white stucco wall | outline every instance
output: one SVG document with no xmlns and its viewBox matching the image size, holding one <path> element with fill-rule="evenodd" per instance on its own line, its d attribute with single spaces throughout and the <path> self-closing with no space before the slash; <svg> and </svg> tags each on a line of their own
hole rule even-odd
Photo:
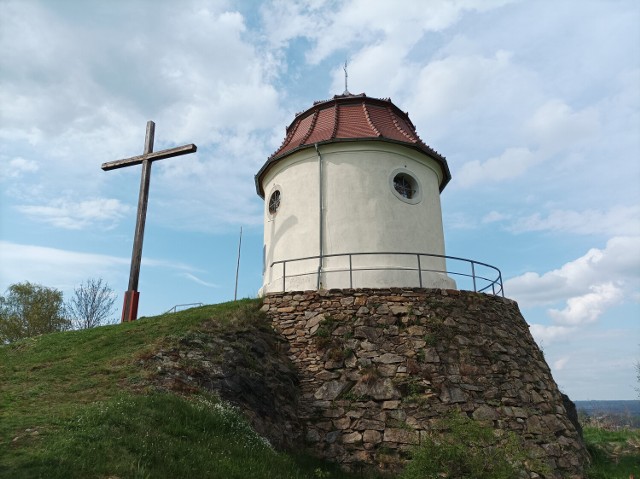
<svg viewBox="0 0 640 479">
<path fill-rule="evenodd" d="M 323 255 L 362 252 L 400 252 L 445 254 L 439 188 L 441 172 L 437 163 L 421 152 L 396 144 L 374 141 L 342 142 L 319 145 L 323 166 Z M 270 268 L 271 262 L 319 255 L 320 220 L 319 215 L 319 158 L 313 147 L 295 153 L 280 161 L 266 173 L 263 179 L 265 198 L 264 218 L 265 272 L 262 293 L 283 290 L 283 267 L 279 263 Z M 349 267 L 349 257 L 325 258 L 322 266 L 321 287 L 328 289 L 354 287 L 419 286 L 418 271 L 371 271 L 377 268 L 417 268 L 417 256 L 387 255 L 352 256 L 353 275 L 351 284 L 348 272 L 336 272 Z M 319 260 L 315 259 L 286 264 L 286 290 L 316 289 Z M 455 288 L 455 283 L 444 274 L 425 271 L 446 269 L 444 259 L 421 256 L 422 286 Z M 419 183 L 419 192 L 412 204 L 402 200 L 393 192 L 392 177 L 399 172 L 410 173 Z M 275 216 L 268 212 L 269 197 L 277 189 L 281 191 L 281 205 Z"/>
</svg>

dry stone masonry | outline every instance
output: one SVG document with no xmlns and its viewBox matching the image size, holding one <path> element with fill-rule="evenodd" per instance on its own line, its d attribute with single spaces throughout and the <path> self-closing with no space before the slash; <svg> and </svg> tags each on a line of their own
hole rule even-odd
<svg viewBox="0 0 640 479">
<path fill-rule="evenodd" d="M 298 414 L 305 427 L 306 440 L 318 454 L 352 468 L 360 464 L 370 464 L 393 469 L 402 464 L 408 450 L 421 441 L 439 419 L 454 410 L 492 426 L 497 432 L 512 431 L 522 438 L 534 460 L 525 464 L 530 477 L 580 477 L 587 457 L 584 446 L 563 405 L 562 397 L 541 352 L 535 343 L 515 302 L 499 297 L 455 290 L 390 288 L 386 289 L 354 289 L 268 294 L 263 307 L 276 329 L 290 342 L 290 358 L 297 366 L 302 388 Z"/>
</svg>

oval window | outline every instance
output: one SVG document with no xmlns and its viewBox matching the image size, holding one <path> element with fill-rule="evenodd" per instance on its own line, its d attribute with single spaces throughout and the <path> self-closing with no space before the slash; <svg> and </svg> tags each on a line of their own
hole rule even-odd
<svg viewBox="0 0 640 479">
<path fill-rule="evenodd" d="M 417 192 L 416 184 L 412 177 L 404 173 L 400 173 L 395 176 L 393 181 L 394 185 L 394 189 L 403 197 L 407 199 L 413 199 Z"/>
<path fill-rule="evenodd" d="M 273 215 L 277 212 L 280 206 L 280 204 L 281 194 L 279 190 L 275 190 L 271 195 L 269 199 L 269 203 L 268 207 L 269 209 L 269 213 Z"/>
<path fill-rule="evenodd" d="M 420 184 L 417 178 L 406 169 L 397 169 L 392 172 L 390 178 L 390 186 L 393 193 L 398 199 L 410 204 L 416 204 L 420 202 L 422 198 L 422 194 Z"/>
</svg>

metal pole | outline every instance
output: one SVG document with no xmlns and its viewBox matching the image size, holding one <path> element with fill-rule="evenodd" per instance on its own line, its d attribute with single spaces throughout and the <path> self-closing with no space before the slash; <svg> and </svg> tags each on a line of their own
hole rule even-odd
<svg viewBox="0 0 640 479">
<path fill-rule="evenodd" d="M 353 255 L 349 254 L 349 265 L 350 283 L 350 288 L 353 288 L 352 273 L 352 256 Z"/>
<path fill-rule="evenodd" d="M 318 158 L 318 173 L 319 177 L 318 181 L 319 193 L 319 260 L 317 276 L 317 290 L 320 290 L 323 261 L 324 248 L 323 247 L 323 239 L 324 233 L 323 228 L 324 224 L 323 213 L 323 176 L 322 157 L 319 151 L 318 145 L 316 142 L 315 148 Z"/>
<path fill-rule="evenodd" d="M 475 269 L 473 260 L 472 262 L 471 260 L 472 276 L 473 282 L 474 292 L 477 292 L 476 281 Z"/>
<path fill-rule="evenodd" d="M 283 265 L 283 292 L 287 291 L 286 290 L 286 261 L 282 263 Z"/>
<path fill-rule="evenodd" d="M 237 299 L 238 279 L 239 273 L 240 259 L 241 255 L 242 233 L 242 226 L 240 229 L 239 245 L 238 249 L 237 264 L 235 281 L 234 300 L 235 302 Z"/>
<path fill-rule="evenodd" d="M 420 256 L 418 253 L 417 255 L 418 270 L 419 276 L 419 287 L 422 288 L 423 286 L 422 278 L 421 263 Z"/>
</svg>

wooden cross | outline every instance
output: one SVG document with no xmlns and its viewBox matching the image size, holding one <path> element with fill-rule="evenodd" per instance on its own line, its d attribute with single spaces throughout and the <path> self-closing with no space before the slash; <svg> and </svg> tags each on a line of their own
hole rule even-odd
<svg viewBox="0 0 640 479">
<path fill-rule="evenodd" d="M 151 167 L 153 161 L 189 154 L 197 151 L 197 146 L 193 144 L 184 145 L 179 147 L 153 152 L 155 125 L 154 121 L 147 121 L 144 153 L 141 155 L 102 164 L 101 168 L 105 171 L 142 164 L 142 171 L 135 232 L 128 289 L 125 293 L 121 322 L 127 322 L 137 320 L 137 313 L 139 297 L 138 286 L 145 224 L 149 190 Z"/>
</svg>

